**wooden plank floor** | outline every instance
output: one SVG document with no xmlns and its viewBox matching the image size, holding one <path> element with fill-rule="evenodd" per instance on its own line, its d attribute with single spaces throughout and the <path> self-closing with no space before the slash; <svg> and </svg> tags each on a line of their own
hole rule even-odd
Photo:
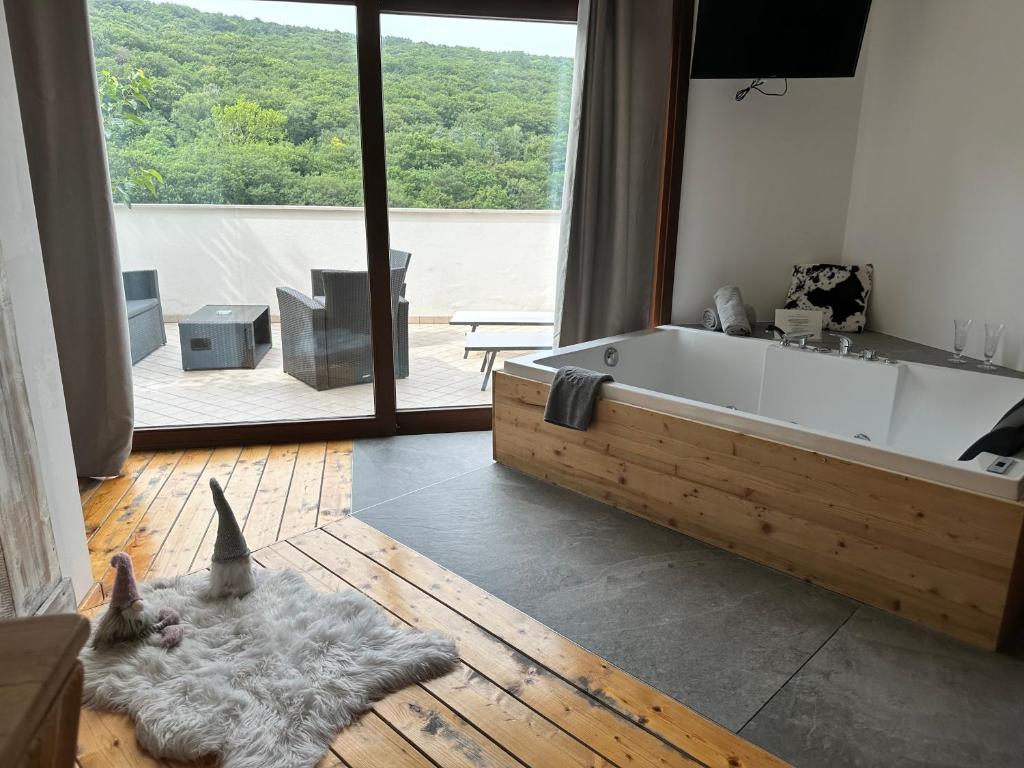
<svg viewBox="0 0 1024 768">
<path fill-rule="evenodd" d="M 105 551 L 117 541 L 132 545 L 139 575 L 182 573 L 206 566 L 200 547 L 209 539 L 211 506 L 196 495 L 211 474 L 225 481 L 223 468 L 231 464 L 228 499 L 250 500 L 246 521 L 263 539 L 253 558 L 262 567 L 296 569 L 316 588 L 327 591 L 356 589 L 377 603 L 398 623 L 446 633 L 456 640 L 462 662 L 448 676 L 399 691 L 378 702 L 355 725 L 341 732 L 317 768 L 360 768 L 532 766 L 543 768 L 615 766 L 619 768 L 781 766 L 786 764 L 583 649 L 528 616 L 348 514 L 351 483 L 351 445 L 318 443 L 303 445 L 141 455 L 128 465 L 132 480 L 119 478 L 82 491 L 88 521 L 94 500 L 109 507 L 107 513 L 92 509 L 97 532 L 114 516 L 125 526 L 97 539 Z M 148 757 L 138 746 L 127 716 L 83 710 L 78 759 L 80 768 L 177 765 Z M 84 613 L 92 616 L 102 611 L 103 573 Z M 319 483 L 313 467 L 322 466 Z M 240 519 L 247 513 L 235 505 Z"/>
<path fill-rule="evenodd" d="M 137 453 L 132 454 L 121 477 L 80 488 L 95 585 L 81 605 L 84 610 L 104 602 L 112 585 L 113 573 L 108 564 L 113 553 L 125 550 L 132 556 L 138 578 L 184 574 L 208 565 L 216 532 L 209 480 L 216 477 L 224 489 L 252 550 L 293 534 L 309 530 L 350 513 L 352 441 L 316 443 Z"/>
</svg>

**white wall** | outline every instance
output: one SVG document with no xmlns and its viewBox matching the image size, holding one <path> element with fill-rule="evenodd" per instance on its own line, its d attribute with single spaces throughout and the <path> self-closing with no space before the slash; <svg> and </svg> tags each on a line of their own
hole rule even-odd
<svg viewBox="0 0 1024 768">
<path fill-rule="evenodd" d="M 118 206 L 116 216 L 121 261 L 125 269 L 158 268 L 165 316 L 185 316 L 204 304 L 229 303 L 268 304 L 277 314 L 276 286 L 289 286 L 309 292 L 309 268 L 366 269 L 365 234 L 362 209 L 317 207 L 136 205 L 131 209 Z M 407 291 L 412 316 L 445 317 L 460 309 L 552 310 L 559 221 L 559 211 L 422 210 L 396 209 L 390 213 L 392 247 L 412 252 Z"/>
<path fill-rule="evenodd" d="M 751 92 L 743 102 L 735 102 L 735 92 L 750 81 L 692 80 L 689 87 L 683 181 L 672 316 L 675 323 L 698 322 L 700 309 L 712 305 L 712 293 L 723 284 L 738 284 L 747 302 L 754 304 L 760 319 L 771 319 L 773 310 L 783 304 L 793 263 L 841 260 L 861 96 L 862 78 L 830 80 L 790 80 L 788 94 L 778 99 Z M 781 82 L 770 81 L 769 88 L 780 88 Z"/>
<path fill-rule="evenodd" d="M 773 99 L 754 94 L 738 105 L 732 98 L 739 81 L 695 81 L 691 82 L 673 313 L 673 322 L 694 322 L 716 286 L 736 282 L 764 320 L 784 300 L 791 264 L 806 260 L 875 264 L 875 285 L 867 316 L 870 328 L 941 348 L 951 347 L 953 317 L 973 317 L 975 323 L 967 354 L 980 357 L 986 321 L 1008 324 L 997 363 L 1024 370 L 1024 228 L 1024 100 L 1015 95 L 1013 74 L 1024 68 L 1024 3 L 1014 0 L 969 3 L 958 0 L 875 0 L 855 80 L 792 80 L 786 97 Z"/>
<path fill-rule="evenodd" d="M 878 0 L 873 4 L 864 96 L 845 245 L 847 262 L 874 262 L 877 283 L 870 307 L 870 327 L 934 346 L 950 348 L 954 316 L 966 316 L 975 319 L 967 354 L 981 356 L 985 321 L 1006 322 L 1008 330 L 997 362 L 1024 370 L 1024 102 L 1018 88 L 1019 73 L 1024 69 L 1024 4 L 1017 0 Z"/>
<path fill-rule="evenodd" d="M 0 5 L 0 171 L 0 243 L 3 249 L 8 286 L 12 301 L 23 370 L 41 464 L 39 468 L 52 520 L 55 542 L 63 576 L 71 578 L 78 600 L 83 597 L 91 581 L 83 518 L 78 495 L 73 455 L 50 313 L 16 91 L 6 21 Z"/>
</svg>

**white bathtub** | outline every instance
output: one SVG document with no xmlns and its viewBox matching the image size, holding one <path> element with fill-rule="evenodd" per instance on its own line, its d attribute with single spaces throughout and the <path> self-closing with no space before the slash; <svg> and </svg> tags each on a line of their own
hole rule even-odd
<svg viewBox="0 0 1024 768">
<path fill-rule="evenodd" d="M 731 337 L 695 329 L 668 326 L 524 356 L 505 362 L 505 372 L 549 384 L 558 366 L 573 365 L 612 374 L 616 382 L 605 385 L 604 396 L 610 399 L 784 443 L 868 465 L 1006 499 L 1019 500 L 1024 492 L 1024 456 L 1002 476 L 986 470 L 997 457 L 984 453 L 973 461 L 961 462 L 956 459 L 973 442 L 992 427 L 1007 410 L 1024 397 L 1024 380 L 922 364 L 870 362 L 784 347 L 769 340 Z M 615 367 L 605 364 L 605 352 L 613 346 L 619 357 Z"/>
</svg>

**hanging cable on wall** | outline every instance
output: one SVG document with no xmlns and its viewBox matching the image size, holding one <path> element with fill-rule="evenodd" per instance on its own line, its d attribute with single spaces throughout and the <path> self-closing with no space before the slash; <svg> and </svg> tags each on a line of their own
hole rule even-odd
<svg viewBox="0 0 1024 768">
<path fill-rule="evenodd" d="M 757 78 L 752 81 L 750 85 L 737 91 L 734 98 L 738 102 L 744 100 L 752 90 L 766 96 L 782 97 L 788 92 L 788 78 L 783 79 L 784 85 L 783 90 L 778 92 L 766 91 L 761 87 L 766 84 L 766 80 L 762 78 Z"/>
</svg>

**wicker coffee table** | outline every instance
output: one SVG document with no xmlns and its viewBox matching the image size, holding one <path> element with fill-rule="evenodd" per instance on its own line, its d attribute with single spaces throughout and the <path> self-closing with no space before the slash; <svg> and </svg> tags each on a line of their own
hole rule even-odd
<svg viewBox="0 0 1024 768">
<path fill-rule="evenodd" d="M 179 322 L 179 330 L 183 370 L 199 370 L 241 368 L 255 368 L 271 347 L 270 312 L 268 305 L 206 305 Z"/>
</svg>

